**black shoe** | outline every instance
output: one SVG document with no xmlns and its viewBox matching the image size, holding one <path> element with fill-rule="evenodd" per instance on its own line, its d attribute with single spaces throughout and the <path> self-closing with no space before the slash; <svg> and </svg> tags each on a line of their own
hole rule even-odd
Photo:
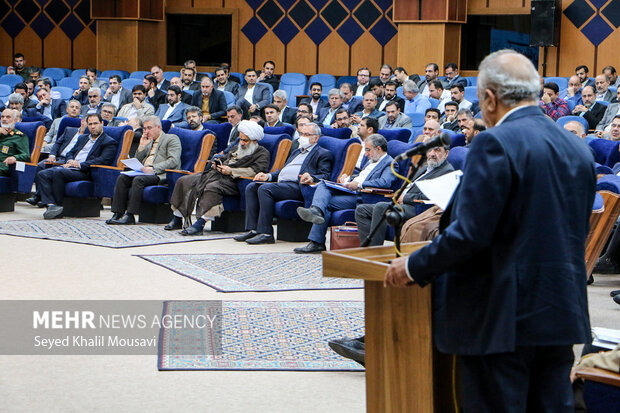
<svg viewBox="0 0 620 413">
<path fill-rule="evenodd" d="M 38 209 L 39 208 L 43 208 L 47 206 L 46 204 L 45 204 L 41 201 L 40 200 L 37 204 Z"/>
<path fill-rule="evenodd" d="M 48 209 L 44 212 L 43 216 L 45 220 L 60 218 L 63 216 L 63 206 L 53 205 L 48 207 Z"/>
<path fill-rule="evenodd" d="M 607 257 L 603 256 L 603 257 L 599 258 L 597 262 L 593 271 L 594 273 L 605 274 L 616 274 L 620 273 L 620 266 L 613 260 Z"/>
<path fill-rule="evenodd" d="M 30 197 L 25 200 L 27 203 L 33 206 L 37 206 L 41 201 L 41 198 L 35 195 L 35 196 Z"/>
<path fill-rule="evenodd" d="M 193 226 L 190 226 L 185 229 L 181 231 L 181 235 L 186 236 L 198 236 L 203 235 L 203 230 L 202 228 L 200 229 Z"/>
<path fill-rule="evenodd" d="M 587 285 L 590 285 L 594 283 L 594 280 L 593 275 L 590 275 L 587 280 Z"/>
<path fill-rule="evenodd" d="M 111 220 L 109 224 L 114 225 L 135 225 L 136 223 L 133 214 L 125 214 L 119 219 L 115 220 Z"/>
<path fill-rule="evenodd" d="M 182 227 L 182 219 L 181 217 L 173 216 L 172 220 L 166 225 L 164 226 L 164 230 L 172 230 L 181 229 Z"/>
<path fill-rule="evenodd" d="M 295 210 L 300 217 L 304 221 L 319 225 L 323 224 L 325 221 L 321 210 L 315 206 L 311 206 L 310 208 L 299 207 Z"/>
<path fill-rule="evenodd" d="M 307 245 L 303 247 L 295 248 L 293 251 L 296 253 L 303 254 L 318 253 L 326 250 L 326 248 L 325 244 L 318 243 L 313 241 L 310 241 Z"/>
<path fill-rule="evenodd" d="M 117 212 L 113 214 L 113 216 L 109 219 L 104 222 L 109 225 L 114 223 L 111 222 L 113 221 L 116 221 L 120 219 L 123 215 L 124 214 L 120 213 Z"/>
<path fill-rule="evenodd" d="M 365 364 L 365 343 L 360 341 L 357 339 L 351 339 L 344 337 L 346 338 L 329 341 L 328 344 L 331 349 L 338 354 L 346 358 L 351 359 L 359 363 L 364 366 Z"/>
<path fill-rule="evenodd" d="M 620 304 L 620 295 L 617 295 L 613 297 L 613 301 L 618 304 Z"/>
<path fill-rule="evenodd" d="M 246 240 L 246 243 L 253 245 L 262 244 L 274 244 L 275 242 L 273 235 L 267 234 L 257 234 L 254 236 Z"/>
<path fill-rule="evenodd" d="M 256 231 L 253 230 L 249 231 L 249 232 L 237 235 L 232 238 L 236 241 L 237 241 L 241 242 L 246 241 L 251 238 L 255 237 L 257 235 Z"/>
<path fill-rule="evenodd" d="M 614 297 L 620 294 L 620 290 L 613 290 L 610 292 L 610 296 L 613 297 Z"/>
</svg>

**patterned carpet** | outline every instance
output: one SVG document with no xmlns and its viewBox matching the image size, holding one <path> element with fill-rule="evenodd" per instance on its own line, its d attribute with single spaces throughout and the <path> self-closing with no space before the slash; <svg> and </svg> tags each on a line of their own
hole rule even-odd
<svg viewBox="0 0 620 413">
<path fill-rule="evenodd" d="M 358 363 L 344 358 L 331 351 L 327 344 L 328 340 L 345 336 L 356 337 L 364 334 L 364 302 L 329 301 L 325 302 L 272 302 L 230 301 L 221 303 L 221 329 L 215 329 L 220 333 L 210 334 L 213 330 L 189 329 L 177 330 L 163 327 L 160 334 L 158 365 L 159 370 L 282 370 L 305 371 L 364 371 Z M 172 316 L 187 316 L 209 313 L 209 306 L 216 306 L 216 302 L 186 301 L 169 301 L 164 303 L 164 314 Z M 207 355 L 213 347 L 217 349 L 221 338 L 221 351 L 219 355 Z M 197 346 L 205 350 L 196 352 Z"/>
<path fill-rule="evenodd" d="M 234 234 L 218 232 L 207 232 L 202 236 L 185 237 L 179 234 L 179 231 L 164 231 L 163 225 L 143 224 L 124 226 L 107 225 L 103 219 L 63 219 L 59 220 L 24 220 L 0 221 L 0 234 L 71 242 L 113 248 L 123 248 L 182 242 L 231 238 Z"/>
<path fill-rule="evenodd" d="M 331 289 L 344 289 L 363 288 L 363 281 L 351 279 L 322 277 L 322 257 L 318 255 L 308 255 L 289 253 L 271 253 L 269 254 L 183 254 L 137 255 L 147 261 L 157 264 L 187 277 L 205 284 L 221 292 L 250 292 Z"/>
</svg>

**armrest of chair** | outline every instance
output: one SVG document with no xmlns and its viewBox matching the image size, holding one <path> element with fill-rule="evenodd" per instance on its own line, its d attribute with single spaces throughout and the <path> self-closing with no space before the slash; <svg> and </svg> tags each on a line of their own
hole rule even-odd
<svg viewBox="0 0 620 413">
<path fill-rule="evenodd" d="M 128 168 L 121 168 L 116 166 L 102 165 L 91 165 L 90 168 L 96 168 L 113 170 L 120 171 L 127 169 Z"/>
<path fill-rule="evenodd" d="M 394 192 L 394 191 L 390 189 L 380 188 L 364 188 L 360 191 L 363 193 L 372 194 L 378 195 L 393 196 Z"/>
<path fill-rule="evenodd" d="M 165 172 L 170 173 L 186 174 L 187 175 L 195 173 L 190 171 L 185 170 L 181 170 L 165 169 Z"/>
<path fill-rule="evenodd" d="M 598 368 L 586 367 L 576 370 L 576 376 L 583 379 L 611 385 L 616 387 L 620 387 L 620 374 L 611 371 Z"/>
</svg>

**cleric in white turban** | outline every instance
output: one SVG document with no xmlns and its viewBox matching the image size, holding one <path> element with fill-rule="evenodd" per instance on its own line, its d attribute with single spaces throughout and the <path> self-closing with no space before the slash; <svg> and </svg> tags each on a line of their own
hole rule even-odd
<svg viewBox="0 0 620 413">
<path fill-rule="evenodd" d="M 184 235 L 202 235 L 207 220 L 212 220 L 220 216 L 224 209 L 222 202 L 224 196 L 239 196 L 238 181 L 240 177 L 253 177 L 259 172 L 268 172 L 270 160 L 270 152 L 257 143 L 264 137 L 263 129 L 255 122 L 244 120 L 238 124 L 239 142 L 225 155 L 212 160 L 207 171 L 186 176 L 181 178 L 176 182 L 170 202 L 174 215 L 172 221 L 163 228 L 169 230 L 185 228 L 180 233 Z M 191 226 L 191 213 L 196 207 L 196 222 Z"/>
</svg>

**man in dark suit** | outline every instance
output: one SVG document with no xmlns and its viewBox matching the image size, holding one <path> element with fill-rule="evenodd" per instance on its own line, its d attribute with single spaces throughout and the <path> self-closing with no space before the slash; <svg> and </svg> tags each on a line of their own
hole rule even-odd
<svg viewBox="0 0 620 413">
<path fill-rule="evenodd" d="M 244 113 L 251 115 L 258 114 L 263 107 L 271 102 L 271 97 L 269 89 L 267 85 L 259 84 L 257 82 L 257 75 L 254 69 L 248 68 L 245 72 L 245 78 L 246 84 L 239 87 L 237 96 L 236 97 L 236 104 L 244 110 Z"/>
<path fill-rule="evenodd" d="M 378 106 L 377 110 L 381 111 L 385 111 L 385 107 L 388 103 L 393 101 L 397 103 L 400 111 L 404 113 L 405 102 L 403 98 L 397 96 L 397 86 L 396 82 L 390 80 L 385 84 L 384 89 L 384 98 Z"/>
<path fill-rule="evenodd" d="M 62 134 L 58 136 L 49 153 L 48 158 L 39 162 L 35 171 L 35 183 L 37 180 L 38 174 L 56 162 L 60 162 L 64 163 L 66 156 L 76 143 L 79 137 L 83 135 L 86 131 L 87 126 L 86 119 L 82 117 L 81 127 L 76 127 L 66 126 Z M 41 199 L 41 192 L 39 187 L 37 184 L 35 195 L 25 200 L 31 205 L 42 207 L 44 206 Z"/>
<path fill-rule="evenodd" d="M 427 200 L 426 196 L 420 191 L 415 182 L 439 177 L 454 170 L 451 164 L 446 160 L 449 153 L 449 147 L 438 147 L 430 149 L 427 153 L 427 161 L 416 173 L 412 181 L 398 201 L 402 205 L 404 212 L 403 222 L 416 215 L 416 201 Z M 375 204 L 361 204 L 356 207 L 355 216 L 356 223 L 358 224 L 358 232 L 361 242 L 365 241 L 371 231 L 380 221 L 391 202 L 380 202 Z M 371 240 L 369 246 L 383 245 L 387 226 L 387 222 L 383 221 Z M 428 137 L 423 141 L 426 142 L 432 138 Z"/>
<path fill-rule="evenodd" d="M 317 145 L 321 132 L 319 126 L 313 123 L 302 126 L 300 130 L 300 148 L 291 153 L 282 169 L 273 173 L 259 173 L 254 177 L 254 181 L 247 186 L 245 191 L 246 199 L 246 227 L 247 233 L 233 237 L 237 241 L 244 241 L 250 244 L 259 244 L 274 243 L 272 223 L 276 201 L 288 199 L 303 200 L 301 186 L 316 183 L 323 179 L 328 179 L 331 173 L 333 165 L 333 156 L 329 151 Z"/>
<path fill-rule="evenodd" d="M 104 95 L 103 101 L 113 103 L 116 107 L 116 113 L 125 105 L 132 102 L 133 98 L 131 90 L 126 89 L 122 87 L 120 75 L 112 75 L 109 79 L 109 86 Z"/>
<path fill-rule="evenodd" d="M 8 98 L 8 105 L 10 109 L 17 110 L 21 115 L 23 121 L 39 121 L 43 122 L 47 130 L 52 125 L 52 121 L 49 117 L 44 117 L 38 112 L 36 108 L 24 108 L 23 105 L 24 100 L 22 95 L 17 93 L 12 93 Z"/>
<path fill-rule="evenodd" d="M 155 77 L 151 75 L 146 75 L 143 80 L 143 85 L 146 91 L 146 101 L 151 104 L 154 108 L 156 112 L 161 104 L 165 104 L 167 101 L 167 93 L 157 88 L 157 81 Z"/>
<path fill-rule="evenodd" d="M 297 208 L 298 215 L 305 221 L 313 224 L 308 237 L 309 242 L 306 246 L 293 249 L 295 253 L 317 253 L 326 249 L 325 242 L 326 234 L 330 220 L 333 211 L 356 208 L 359 195 L 348 193 L 338 189 L 328 187 L 324 182 L 320 182 L 314 193 L 311 206 L 307 208 L 301 207 Z M 358 191 L 364 188 L 374 188 L 391 189 L 395 184 L 398 178 L 392 172 L 390 166 L 393 160 L 391 156 L 387 154 L 387 140 L 379 134 L 372 134 L 364 141 L 365 157 L 362 163 L 360 172 L 350 177 L 342 175 L 340 183 L 349 190 Z M 397 163 L 394 170 L 398 171 Z"/>
<path fill-rule="evenodd" d="M 349 83 L 343 83 L 340 85 L 340 89 L 342 96 L 342 107 L 347 109 L 349 116 L 363 109 L 363 98 L 360 96 L 354 96 L 353 92 Z"/>
<path fill-rule="evenodd" d="M 329 103 L 322 98 L 322 83 L 315 82 L 310 85 L 310 97 L 302 99 L 300 103 L 304 103 L 309 105 L 312 107 L 314 115 L 314 119 L 318 119 L 318 114 L 320 110 L 326 107 L 329 107 Z"/>
<path fill-rule="evenodd" d="M 155 77 L 157 81 L 157 88 L 162 91 L 165 92 L 171 84 L 168 80 L 164 78 L 163 69 L 158 65 L 156 65 L 151 68 L 151 75 L 155 76 Z"/>
<path fill-rule="evenodd" d="M 275 63 L 271 60 L 264 62 L 263 69 L 260 74 L 257 81 L 259 82 L 266 83 L 271 85 L 273 90 L 275 91 L 279 89 L 279 81 L 274 73 L 275 69 Z"/>
<path fill-rule="evenodd" d="M 96 113 L 100 113 L 102 107 L 103 101 L 102 103 L 101 89 L 95 87 L 91 87 L 88 92 L 88 104 L 81 107 L 81 115 L 83 116 L 89 114 Z"/>
<path fill-rule="evenodd" d="M 446 64 L 444 68 L 444 72 L 445 76 L 448 81 L 448 83 L 445 88 L 448 90 L 453 86 L 458 83 L 464 87 L 468 87 L 468 80 L 459 75 L 457 63 L 450 63 Z"/>
<path fill-rule="evenodd" d="M 162 120 L 169 120 L 176 126 L 180 127 L 188 125 L 185 121 L 185 110 L 190 106 L 180 101 L 181 97 L 181 89 L 177 86 L 169 86 L 167 93 L 167 99 L 168 103 L 160 105 L 155 114 L 157 116 Z"/>
<path fill-rule="evenodd" d="M 586 291 L 585 246 L 596 183 L 593 155 L 582 139 L 558 127 L 536 107 L 540 91 L 539 75 L 530 60 L 514 51 L 502 50 L 487 56 L 479 66 L 478 87 L 484 121 L 493 128 L 479 134 L 470 147 L 463 177 L 440 221 L 440 235 L 429 245 L 405 257 L 394 259 L 386 272 L 385 283 L 388 287 L 406 287 L 414 282 L 422 287 L 433 282 L 433 338 L 438 351 L 459 355 L 463 411 L 490 412 L 573 412 L 573 396 L 569 377 L 574 358 L 572 345 L 591 341 Z"/>
<path fill-rule="evenodd" d="M 582 89 L 587 86 L 591 86 L 594 87 L 595 85 L 594 81 L 588 77 L 589 72 L 589 68 L 585 65 L 581 65 L 575 68 L 575 75 L 578 77 L 581 84 Z"/>
<path fill-rule="evenodd" d="M 297 113 L 295 109 L 292 108 L 287 105 L 288 101 L 286 91 L 278 89 L 274 92 L 273 97 L 273 103 L 280 108 L 279 120 L 284 123 L 288 123 L 292 125 L 295 123 Z"/>
<path fill-rule="evenodd" d="M 37 111 L 43 116 L 53 120 L 61 117 L 66 114 L 66 102 L 62 99 L 51 99 L 49 92 L 45 89 L 39 89 L 36 94 L 39 102 L 36 106 Z"/>
<path fill-rule="evenodd" d="M 269 104 L 264 107 L 265 121 L 266 122 L 265 126 L 272 127 L 276 127 L 283 126 L 283 123 L 279 120 L 280 114 L 280 109 L 277 105 L 273 104 Z"/>
<path fill-rule="evenodd" d="M 596 102 L 596 96 L 594 86 L 587 86 L 582 89 L 581 98 L 582 96 L 583 104 L 576 105 L 571 114 L 576 116 L 580 116 L 587 120 L 589 125 L 588 130 L 595 130 L 597 126 L 602 119 L 607 108 L 605 105 Z"/>
<path fill-rule="evenodd" d="M 201 88 L 201 82 L 195 81 L 194 80 L 196 72 L 193 68 L 182 68 L 180 72 L 181 76 L 181 79 L 183 83 L 183 90 L 190 90 L 199 91 Z"/>
<path fill-rule="evenodd" d="M 47 210 L 43 215 L 45 219 L 53 219 L 62 217 L 63 211 L 62 203 L 66 183 L 81 180 L 90 180 L 90 165 L 110 165 L 114 160 L 117 150 L 117 142 L 103 132 L 103 124 L 101 114 L 91 114 L 86 117 L 89 133 L 80 136 L 75 144 L 66 155 L 66 161 L 64 165 L 44 170 L 38 174 L 36 184 L 41 194 L 41 202 L 47 206 Z"/>
<path fill-rule="evenodd" d="M 214 88 L 212 80 L 208 77 L 204 77 L 200 84 L 200 93 L 195 93 L 191 104 L 202 109 L 204 121 L 208 123 L 220 123 L 220 118 L 226 114 L 226 109 L 227 107 L 225 98 L 223 92 L 215 89 Z"/>
<path fill-rule="evenodd" d="M 14 86 L 14 93 L 17 93 L 23 96 L 24 100 L 24 108 L 27 109 L 31 109 L 36 107 L 37 103 L 37 102 L 30 98 L 29 94 L 28 93 L 28 87 L 25 82 L 20 82 Z"/>
<path fill-rule="evenodd" d="M 335 123 L 335 115 L 338 110 L 342 107 L 342 92 L 336 88 L 332 88 L 328 93 L 329 106 L 320 109 L 316 120 L 318 124 L 324 127 L 331 127 L 332 124 Z"/>
<path fill-rule="evenodd" d="M 216 88 L 221 91 L 226 91 L 230 92 L 234 95 L 237 95 L 239 84 L 229 79 L 229 73 L 225 67 L 218 67 L 215 71 L 215 78 Z"/>
<path fill-rule="evenodd" d="M 194 95 L 183 90 L 182 91 L 183 86 L 182 82 L 180 78 L 181 77 L 174 77 L 170 79 L 170 82 L 168 87 L 172 86 L 176 86 L 180 89 L 182 94 L 181 101 L 187 105 L 191 105 L 192 103 L 193 97 Z"/>
</svg>

